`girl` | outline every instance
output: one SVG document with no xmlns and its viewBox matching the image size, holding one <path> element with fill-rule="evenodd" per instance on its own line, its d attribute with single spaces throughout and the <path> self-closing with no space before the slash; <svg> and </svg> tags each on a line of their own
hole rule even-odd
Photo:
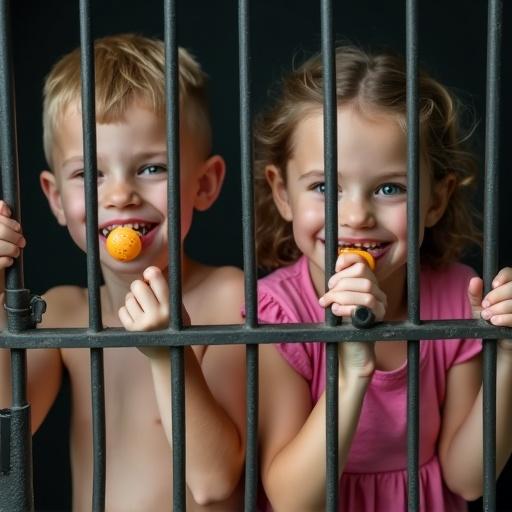
<svg viewBox="0 0 512 512">
<path fill-rule="evenodd" d="M 338 245 L 365 249 L 377 260 L 374 273 L 357 254 L 344 254 L 337 259 L 336 272 L 324 289 L 324 174 L 321 57 L 311 58 L 284 81 L 281 94 L 275 105 L 262 117 L 256 130 L 258 246 L 259 265 L 269 268 L 287 265 L 259 281 L 259 320 L 266 323 L 323 322 L 327 306 L 338 316 L 348 317 L 358 304 L 370 307 L 378 320 L 405 321 L 407 308 L 406 286 L 406 201 L 405 72 L 402 60 L 388 55 L 371 56 L 353 48 L 339 48 L 336 52 L 339 174 Z M 456 262 L 465 244 L 478 239 L 468 196 L 477 169 L 471 156 L 462 150 L 454 100 L 444 87 L 423 73 L 420 78 L 421 163 L 420 167 L 421 319 L 471 318 L 480 316 L 498 326 L 512 326 L 512 269 L 506 267 L 495 278 L 492 291 L 482 300 L 482 282 L 469 267 Z M 375 343 L 339 344 L 339 423 L 340 511 L 395 511 L 407 509 L 406 440 L 406 344 L 397 340 Z M 325 509 L 325 345 L 320 343 L 292 343 L 261 347 L 261 419 L 262 481 L 268 497 L 275 511 L 320 511 Z M 480 341 L 460 339 L 421 343 L 420 358 L 420 509 L 426 511 L 466 511 L 465 499 L 476 499 L 482 492 L 482 407 Z M 501 471 L 512 449 L 512 393 L 512 343 L 501 339 L 498 352 L 497 473 Z"/>
</svg>

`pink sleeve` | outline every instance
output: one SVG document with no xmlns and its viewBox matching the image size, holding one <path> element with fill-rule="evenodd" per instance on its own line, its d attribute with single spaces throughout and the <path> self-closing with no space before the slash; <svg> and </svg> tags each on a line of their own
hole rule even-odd
<svg viewBox="0 0 512 512">
<path fill-rule="evenodd" d="M 448 346 L 453 345 L 447 352 L 451 352 L 450 357 L 448 357 L 448 368 L 449 368 L 455 365 L 463 363 L 471 359 L 480 353 L 482 349 L 482 342 L 478 339 L 464 339 L 460 340 L 453 340 L 451 343 L 448 339 L 446 342 Z"/>
<path fill-rule="evenodd" d="M 296 371 L 308 381 L 312 379 L 312 366 L 310 357 L 307 349 L 308 343 L 279 343 L 274 345 L 278 351 L 289 364 Z M 271 324 L 298 323 L 298 319 L 294 319 L 283 309 L 285 308 L 270 295 L 264 292 L 259 291 L 258 296 L 258 319 L 260 323 Z"/>
<path fill-rule="evenodd" d="M 454 266 L 455 270 L 453 277 L 454 284 L 450 283 L 450 279 L 446 280 L 448 285 L 444 290 L 450 291 L 454 294 L 449 299 L 453 304 L 457 304 L 456 297 L 458 296 L 463 298 L 461 306 L 462 311 L 459 317 L 463 319 L 472 319 L 472 309 L 467 295 L 467 291 L 470 279 L 477 275 L 473 269 L 465 265 L 459 264 Z M 448 368 L 468 361 L 480 353 L 482 349 L 482 343 L 480 339 L 461 339 L 447 342 L 447 358 Z"/>
</svg>

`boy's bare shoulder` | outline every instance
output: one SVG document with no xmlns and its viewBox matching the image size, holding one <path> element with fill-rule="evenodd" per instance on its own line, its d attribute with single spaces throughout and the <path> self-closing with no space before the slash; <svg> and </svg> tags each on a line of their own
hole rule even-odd
<svg viewBox="0 0 512 512">
<path fill-rule="evenodd" d="M 57 286 L 48 290 L 43 297 L 46 302 L 47 306 L 46 312 L 43 316 L 41 327 L 75 327 L 87 325 L 88 319 L 88 308 L 87 293 L 85 289 L 77 286 L 72 286 L 66 285 L 64 286 Z"/>
<path fill-rule="evenodd" d="M 195 311 L 190 311 L 193 323 L 198 324 L 222 324 L 239 323 L 243 321 L 241 313 L 244 302 L 244 274 L 239 268 L 232 266 L 223 266 L 217 267 L 201 265 L 195 269 L 197 279 L 191 293 L 191 298 L 195 297 L 191 304 Z"/>
</svg>

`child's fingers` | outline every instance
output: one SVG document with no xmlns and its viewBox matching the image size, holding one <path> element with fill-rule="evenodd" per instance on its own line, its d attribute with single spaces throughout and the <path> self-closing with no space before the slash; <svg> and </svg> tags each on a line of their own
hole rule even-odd
<svg viewBox="0 0 512 512">
<path fill-rule="evenodd" d="M 374 281 L 365 278 L 355 277 L 345 277 L 337 281 L 336 285 L 329 289 L 326 295 L 337 292 L 348 291 L 367 293 L 375 296 L 380 301 L 385 303 L 387 299 L 385 294 Z"/>
<path fill-rule="evenodd" d="M 511 327 L 512 327 L 512 313 L 508 313 L 510 314 L 503 314 L 493 315 L 488 319 L 487 320 L 492 324 L 496 326 Z"/>
<path fill-rule="evenodd" d="M 144 311 L 141 305 L 136 297 L 132 292 L 128 292 L 125 299 L 125 307 L 128 313 L 133 320 L 134 323 L 136 323 L 144 313 Z"/>
<path fill-rule="evenodd" d="M 0 224 L 1 226 L 16 232 L 21 232 L 21 226 L 19 222 L 14 219 L 10 218 L 10 214 L 6 215 L 1 212 L 0 213 Z"/>
<path fill-rule="evenodd" d="M 477 277 L 473 277 L 470 281 L 468 287 L 468 298 L 471 306 L 474 319 L 479 319 L 482 308 L 483 282 L 481 278 Z"/>
<path fill-rule="evenodd" d="M 364 306 L 370 308 L 378 321 L 382 320 L 385 314 L 386 308 L 386 302 L 378 299 L 374 294 L 370 293 L 350 291 L 331 291 L 324 295 L 319 302 L 324 307 L 330 306 L 333 313 L 338 316 L 350 316 L 355 307 L 360 306 Z"/>
<path fill-rule="evenodd" d="M 377 279 L 375 275 L 369 268 L 366 263 L 364 263 L 360 260 L 354 263 L 350 266 L 342 270 L 337 272 L 331 276 L 328 282 L 328 287 L 331 289 L 335 287 L 340 280 L 347 278 L 352 278 L 356 277 L 365 278 L 372 282 L 377 283 Z"/>
<path fill-rule="evenodd" d="M 14 263 L 14 259 L 10 257 L 4 256 L 5 257 L 0 257 L 0 270 L 3 269 L 10 267 Z"/>
<path fill-rule="evenodd" d="M 149 285 L 145 282 L 141 280 L 134 280 L 130 286 L 130 290 L 140 307 L 143 312 L 150 312 L 159 308 L 159 303 L 153 291 Z"/>
<path fill-rule="evenodd" d="M 0 215 L 4 215 L 5 216 L 10 217 L 12 214 L 11 210 L 5 201 L 1 200 L 0 201 Z"/>
<path fill-rule="evenodd" d="M 133 330 L 134 321 L 127 309 L 126 306 L 122 306 L 119 310 L 118 312 L 118 316 L 119 318 L 121 323 L 126 330 Z"/>
<path fill-rule="evenodd" d="M 486 309 L 499 303 L 505 301 L 512 300 L 512 281 L 509 281 L 490 291 L 484 298 L 482 302 L 482 306 Z"/>
<path fill-rule="evenodd" d="M 512 268 L 510 267 L 504 267 L 504 268 L 500 270 L 492 282 L 492 288 L 496 288 L 508 282 L 512 282 Z"/>
<path fill-rule="evenodd" d="M 335 272 L 339 272 L 357 263 L 363 263 L 366 267 L 367 264 L 363 257 L 355 253 L 346 252 L 338 256 L 335 267 Z"/>
<path fill-rule="evenodd" d="M 161 271 L 158 267 L 152 266 L 146 269 L 143 273 L 144 279 L 151 289 L 158 302 L 161 304 L 167 304 L 169 301 L 169 290 L 167 282 Z"/>
</svg>

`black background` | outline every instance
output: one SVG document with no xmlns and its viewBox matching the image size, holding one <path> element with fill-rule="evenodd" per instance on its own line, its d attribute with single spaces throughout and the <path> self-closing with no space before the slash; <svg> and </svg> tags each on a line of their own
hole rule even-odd
<svg viewBox="0 0 512 512">
<path fill-rule="evenodd" d="M 65 228 L 59 227 L 52 216 L 38 184 L 38 174 L 45 166 L 41 140 L 41 91 L 43 78 L 57 58 L 79 45 L 78 2 L 69 0 L 25 0 L 12 3 L 19 156 L 21 179 L 22 221 L 28 244 L 24 254 L 26 286 L 38 294 L 57 284 L 85 284 L 85 257 L 72 242 Z M 210 77 L 215 151 L 223 155 L 228 163 L 227 179 L 219 200 L 208 212 L 198 215 L 187 241 L 187 248 L 192 257 L 213 264 L 242 264 L 240 214 L 240 194 L 237 13 L 235 1 L 221 0 L 178 1 L 178 43 L 194 53 Z M 473 110 L 477 124 L 473 147 L 484 162 L 487 2 L 480 0 L 431 0 L 420 5 L 420 62 L 432 74 L 457 92 Z M 256 112 L 266 103 L 268 87 L 291 67 L 293 59 L 300 61 L 320 48 L 320 3 L 313 0 L 256 0 L 251 7 L 253 108 Z M 70 481 L 67 448 L 69 393 L 66 385 L 49 417 L 34 439 L 34 458 L 36 510 L 69 510 Z M 358 44 L 370 49 L 390 48 L 404 53 L 405 44 L 405 1 L 359 0 L 355 2 L 335 2 L 335 28 L 338 39 Z M 121 32 L 134 32 L 163 38 L 163 9 L 161 0 L 98 0 L 92 2 L 94 37 Z M 500 265 L 512 264 L 511 233 L 509 229 L 510 210 L 507 206 L 507 193 L 511 185 L 509 163 L 512 151 L 508 143 L 511 101 L 507 93 L 512 87 L 511 4 L 504 1 L 503 22 L 501 136 Z M 509 465 L 498 484 L 498 510 L 512 510 L 512 499 L 506 488 L 511 486 L 512 471 Z M 480 272 L 480 255 L 472 255 L 468 260 Z"/>
</svg>

